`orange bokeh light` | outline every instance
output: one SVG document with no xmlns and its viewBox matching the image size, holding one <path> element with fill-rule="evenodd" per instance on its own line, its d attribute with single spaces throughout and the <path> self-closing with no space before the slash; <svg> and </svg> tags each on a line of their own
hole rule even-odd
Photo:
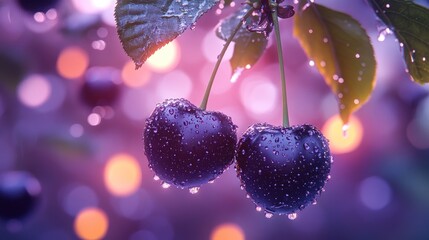
<svg viewBox="0 0 429 240">
<path fill-rule="evenodd" d="M 129 87 L 134 88 L 140 87 L 143 86 L 148 83 L 151 75 L 151 73 L 148 68 L 144 64 L 140 69 L 136 70 L 135 65 L 133 61 L 128 61 L 123 67 L 121 74 L 124 84 Z"/>
<path fill-rule="evenodd" d="M 171 70 L 175 68 L 177 65 L 179 61 L 180 57 L 180 50 L 179 45 L 176 41 L 172 41 L 160 49 L 155 52 L 152 56 L 148 58 L 145 64 L 154 71 L 159 72 L 166 72 Z"/>
<path fill-rule="evenodd" d="M 339 115 L 335 115 L 330 118 L 325 124 L 322 131 L 325 137 L 329 139 L 331 153 L 340 154 L 351 152 L 355 150 L 361 143 L 363 136 L 363 128 L 361 123 L 359 119 L 355 116 L 351 116 L 347 129 L 346 133 L 343 132 L 344 125 Z"/>
<path fill-rule="evenodd" d="M 92 240 L 101 239 L 105 236 L 109 226 L 107 215 L 101 209 L 95 208 L 85 208 L 79 212 L 75 219 L 74 226 L 75 232 L 79 238 L 87 240 Z"/>
<path fill-rule="evenodd" d="M 107 188 L 111 194 L 118 196 L 125 196 L 129 195 L 133 193 L 137 190 L 141 183 L 142 176 L 140 167 L 136 159 L 130 155 L 124 154 L 118 154 L 111 157 L 108 161 L 105 167 L 104 172 L 104 181 Z"/>
<path fill-rule="evenodd" d="M 88 55 L 82 48 L 78 47 L 68 47 L 63 50 L 60 54 L 57 60 L 57 70 L 60 76 L 70 79 L 75 79 L 81 77 L 85 72 L 89 64 L 89 59 Z"/>
<path fill-rule="evenodd" d="M 235 224 L 227 223 L 218 226 L 214 229 L 211 235 L 211 240 L 245 240 L 245 236 L 243 230 L 238 226 Z"/>
</svg>

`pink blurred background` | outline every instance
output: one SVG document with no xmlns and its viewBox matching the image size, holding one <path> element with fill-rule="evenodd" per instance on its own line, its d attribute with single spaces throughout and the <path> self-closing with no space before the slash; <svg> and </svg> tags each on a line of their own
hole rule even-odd
<svg viewBox="0 0 429 240">
<path fill-rule="evenodd" d="M 23 9 L 17 0 L 0 0 L 0 172 L 19 170 L 29 172 L 39 180 L 42 189 L 36 209 L 19 223 L 0 222 L 0 239 L 72 239 L 81 238 L 170 240 L 175 239 L 237 239 L 429 239 L 429 205 L 429 85 L 415 85 L 406 72 L 401 50 L 393 35 L 380 35 L 383 27 L 365 1 L 321 0 L 317 3 L 351 14 L 366 28 L 374 46 L 378 63 L 376 87 L 370 100 L 352 118 L 347 137 L 343 137 L 335 98 L 292 35 L 293 20 L 281 20 L 291 124 L 310 123 L 320 128 L 329 139 L 334 158 L 331 178 L 317 204 L 299 212 L 295 221 L 280 215 L 267 220 L 241 189 L 233 166 L 212 184 L 204 185 L 196 195 L 176 188 L 163 189 L 148 167 L 143 151 L 142 132 L 145 120 L 157 104 L 167 98 L 186 98 L 198 106 L 223 43 L 213 32 L 219 20 L 238 7 L 239 3 L 219 14 L 212 10 L 201 18 L 194 30 L 189 30 L 155 55 L 137 72 L 120 45 L 113 18 L 114 0 L 58 0 L 45 12 L 30 12 Z M 230 83 L 231 71 L 228 60 L 232 52 L 232 47 L 220 67 L 208 105 L 208 110 L 221 111 L 232 117 L 240 136 L 252 123 L 263 122 L 281 125 L 281 95 L 276 50 L 271 38 L 268 50 L 256 65 L 243 73 L 235 83 Z M 94 75 L 113 82 L 118 94 L 110 105 L 101 107 L 88 106 L 82 98 L 81 89 Z"/>
</svg>

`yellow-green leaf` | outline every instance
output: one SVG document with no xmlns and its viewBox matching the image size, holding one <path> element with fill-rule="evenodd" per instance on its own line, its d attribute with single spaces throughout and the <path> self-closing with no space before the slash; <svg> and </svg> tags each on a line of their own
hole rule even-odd
<svg viewBox="0 0 429 240">
<path fill-rule="evenodd" d="M 305 3 L 308 1 L 301 1 L 294 21 L 294 35 L 299 41 L 308 56 L 323 76 L 326 82 L 335 94 L 338 100 L 340 115 L 344 123 L 348 123 L 350 115 L 366 102 L 372 93 L 375 81 L 376 63 L 372 46 L 369 38 L 366 32 L 358 22 L 349 15 L 342 13 L 314 3 Z"/>
<path fill-rule="evenodd" d="M 407 65 L 408 71 L 413 80 L 421 84 L 429 83 L 429 9 L 423 7 L 407 0 L 370 0 L 370 2 L 377 15 L 395 34 L 403 48 L 404 59 Z"/>
</svg>

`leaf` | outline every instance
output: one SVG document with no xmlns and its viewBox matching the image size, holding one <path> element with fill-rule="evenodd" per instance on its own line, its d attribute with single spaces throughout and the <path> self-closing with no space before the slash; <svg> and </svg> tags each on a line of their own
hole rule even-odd
<svg viewBox="0 0 429 240">
<path fill-rule="evenodd" d="M 325 7 L 314 3 L 302 4 L 307 1 L 301 1 L 301 5 L 298 8 L 298 12 L 295 16 L 294 27 L 294 35 L 299 41 L 306 53 L 323 76 L 325 80 L 337 97 L 339 104 L 340 115 L 344 123 L 347 125 L 350 115 L 366 102 L 371 94 L 375 83 L 375 77 L 376 63 L 373 49 L 368 36 L 366 32 L 357 21 L 348 15 Z"/>
<path fill-rule="evenodd" d="M 138 68 L 157 50 L 171 41 L 181 34 L 188 28 L 194 25 L 198 18 L 215 5 L 220 0 L 118 0 L 115 10 L 115 18 L 117 27 L 117 31 L 123 47 L 126 52 L 133 60 Z"/>
<path fill-rule="evenodd" d="M 429 9 L 423 7 L 407 0 L 369 0 L 370 3 L 378 17 L 392 30 L 403 47 L 404 58 L 407 65 L 408 71 L 413 80 L 421 84 L 428 83 L 429 81 Z"/>
<path fill-rule="evenodd" d="M 248 18 L 246 22 L 237 33 L 232 41 L 236 43 L 235 44 L 232 58 L 230 60 L 230 64 L 232 69 L 234 73 L 238 71 L 242 71 L 244 69 L 248 69 L 256 63 L 260 58 L 264 52 L 266 48 L 268 42 L 267 37 L 265 37 L 263 33 L 253 32 L 247 30 L 246 25 L 258 20 L 256 15 Z M 233 31 L 242 19 L 243 17 L 250 8 L 250 6 L 246 5 L 241 9 L 222 21 L 216 30 L 216 35 L 220 38 L 226 41 L 231 35 Z"/>
</svg>

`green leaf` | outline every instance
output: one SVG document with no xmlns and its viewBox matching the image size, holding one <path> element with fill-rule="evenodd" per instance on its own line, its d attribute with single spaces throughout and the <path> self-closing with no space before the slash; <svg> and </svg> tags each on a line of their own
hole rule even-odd
<svg viewBox="0 0 429 240">
<path fill-rule="evenodd" d="M 340 115 L 345 125 L 348 123 L 350 115 L 366 102 L 372 93 L 375 82 L 376 63 L 373 49 L 368 36 L 366 32 L 357 21 L 348 15 L 325 7 L 314 3 L 302 4 L 307 1 L 301 1 L 297 14 L 295 14 L 294 29 L 294 35 L 299 41 L 308 56 L 314 63 L 317 68 L 338 99 Z"/>
<path fill-rule="evenodd" d="M 233 71 L 233 73 L 240 72 L 244 69 L 248 69 L 254 65 L 260 58 L 263 54 L 266 48 L 268 42 L 267 37 L 265 37 L 263 33 L 253 32 L 247 30 L 246 25 L 252 22 L 257 21 L 257 16 L 253 16 L 248 18 L 246 22 L 237 33 L 232 41 L 236 43 L 235 44 L 232 58 L 230 60 L 231 67 Z M 246 5 L 241 9 L 237 11 L 227 18 L 222 21 L 216 30 L 216 35 L 220 38 L 226 41 L 231 35 L 234 29 L 239 23 L 242 19 L 245 14 L 250 8 L 250 6 Z"/>
<path fill-rule="evenodd" d="M 198 18 L 215 5 L 220 0 L 118 0 L 115 10 L 115 17 L 118 34 L 124 49 L 128 55 L 132 58 L 136 65 L 136 68 L 140 67 L 154 52 L 174 39 L 181 34 L 188 28 L 194 25 Z"/>
<path fill-rule="evenodd" d="M 404 58 L 407 65 L 408 71 L 413 80 L 421 84 L 428 83 L 429 81 L 429 9 L 423 7 L 407 0 L 369 0 L 370 3 L 378 17 L 392 30 L 403 47 Z"/>
</svg>

